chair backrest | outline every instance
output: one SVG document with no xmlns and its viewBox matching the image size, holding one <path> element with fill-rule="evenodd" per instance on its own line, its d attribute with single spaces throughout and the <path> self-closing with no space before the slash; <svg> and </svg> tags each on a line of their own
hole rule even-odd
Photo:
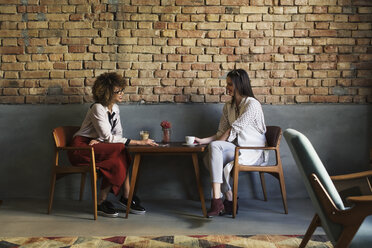
<svg viewBox="0 0 372 248">
<path fill-rule="evenodd" d="M 56 147 L 63 147 L 68 146 L 71 142 L 74 134 L 78 131 L 80 127 L 78 126 L 62 126 L 55 128 L 53 131 L 53 135 Z"/>
<path fill-rule="evenodd" d="M 279 146 L 280 142 L 280 139 L 282 131 L 280 127 L 276 126 L 267 126 L 266 129 L 267 129 L 266 132 L 265 137 L 266 135 L 266 139 L 268 146 L 273 147 L 275 147 Z"/>
<path fill-rule="evenodd" d="M 342 231 L 342 226 L 331 221 L 324 212 L 321 204 L 310 182 L 310 175 L 314 173 L 316 175 L 338 209 L 343 210 L 345 209 L 343 202 L 324 166 L 311 143 L 306 136 L 295 130 L 291 129 L 288 129 L 283 133 L 295 160 L 308 192 L 316 212 L 321 220 L 322 226 L 325 231 L 332 242 L 336 242 Z"/>
</svg>

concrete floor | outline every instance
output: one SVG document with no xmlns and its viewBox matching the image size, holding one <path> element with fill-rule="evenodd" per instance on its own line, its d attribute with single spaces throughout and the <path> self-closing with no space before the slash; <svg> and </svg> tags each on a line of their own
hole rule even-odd
<svg viewBox="0 0 372 248">
<path fill-rule="evenodd" d="M 81 202 L 73 200 L 55 200 L 51 215 L 46 214 L 47 201 L 43 201 L 31 199 L 22 200 L 18 199 L 6 199 L 0 207 L 0 236 L 4 237 L 21 236 L 109 236 L 150 235 L 182 235 L 205 234 L 242 234 L 246 235 L 259 234 L 304 234 L 314 214 L 310 199 L 288 200 L 289 212 L 288 216 L 284 214 L 281 199 L 269 199 L 268 203 L 261 200 L 243 199 L 239 200 L 240 209 L 237 218 L 222 216 L 211 218 L 202 218 L 201 202 L 186 200 L 168 200 L 164 199 L 154 200 L 141 199 L 147 210 L 146 215 L 137 215 L 131 214 L 128 219 L 124 219 L 124 213 L 120 212 L 119 218 L 107 218 L 99 216 L 95 222 L 91 213 L 91 202 L 87 200 Z M 322 229 L 318 228 L 315 234 L 324 234 Z M 207 207 L 211 204 L 207 200 Z"/>
</svg>

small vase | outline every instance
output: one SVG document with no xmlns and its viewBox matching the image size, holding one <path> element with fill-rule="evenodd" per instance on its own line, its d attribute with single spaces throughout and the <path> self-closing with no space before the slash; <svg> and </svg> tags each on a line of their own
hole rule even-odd
<svg viewBox="0 0 372 248">
<path fill-rule="evenodd" d="M 169 128 L 164 128 L 162 129 L 163 133 L 162 143 L 169 143 L 171 140 L 171 129 Z"/>
</svg>

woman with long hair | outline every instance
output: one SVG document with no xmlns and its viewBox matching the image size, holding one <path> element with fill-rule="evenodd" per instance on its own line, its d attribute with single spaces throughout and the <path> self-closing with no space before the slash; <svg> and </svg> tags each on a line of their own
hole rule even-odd
<svg viewBox="0 0 372 248">
<path fill-rule="evenodd" d="M 207 213 L 208 217 L 225 214 L 232 215 L 232 191 L 229 182 L 231 168 L 236 146 L 264 146 L 266 142 L 265 134 L 266 130 L 262 108 L 260 103 L 254 96 L 251 86 L 249 77 L 246 71 L 242 69 L 238 69 L 228 72 L 226 79 L 226 91 L 233 98 L 224 105 L 217 133 L 215 135 L 205 138 L 200 138 L 196 137 L 196 142 L 203 144 L 209 144 L 208 155 L 208 167 L 210 172 L 212 184 L 212 196 L 211 207 Z M 243 150 L 239 156 L 239 160 L 246 164 L 257 165 L 261 165 L 267 161 L 266 153 L 258 150 Z M 225 198 L 223 202 L 221 198 L 221 193 L 223 193 Z"/>
</svg>

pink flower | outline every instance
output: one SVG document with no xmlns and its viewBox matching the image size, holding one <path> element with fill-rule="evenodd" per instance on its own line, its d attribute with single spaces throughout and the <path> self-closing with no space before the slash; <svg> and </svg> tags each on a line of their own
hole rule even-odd
<svg viewBox="0 0 372 248">
<path fill-rule="evenodd" d="M 166 128 L 171 128 L 171 123 L 165 120 L 166 121 L 162 121 L 161 124 L 160 124 L 163 129 Z"/>
</svg>

